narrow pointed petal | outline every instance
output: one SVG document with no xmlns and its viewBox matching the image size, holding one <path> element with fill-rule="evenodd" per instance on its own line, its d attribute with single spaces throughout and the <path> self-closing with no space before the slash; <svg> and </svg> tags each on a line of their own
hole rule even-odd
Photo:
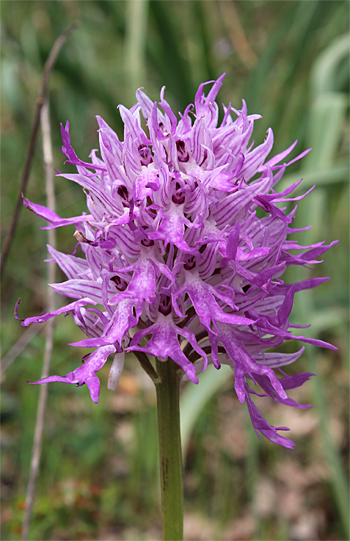
<svg viewBox="0 0 350 541">
<path fill-rule="evenodd" d="M 100 383 L 98 378 L 95 373 L 100 370 L 105 363 L 109 355 L 115 352 L 114 346 L 108 345 L 100 348 L 93 352 L 82 366 L 64 376 L 50 376 L 29 384 L 33 385 L 52 382 L 61 382 L 81 385 L 85 382 L 89 389 L 90 395 L 93 402 L 98 403 L 98 401 L 100 390 Z"/>
<path fill-rule="evenodd" d="M 109 374 L 107 384 L 108 389 L 113 391 L 117 388 L 124 365 L 125 357 L 124 351 L 116 354 L 113 361 Z"/>
</svg>

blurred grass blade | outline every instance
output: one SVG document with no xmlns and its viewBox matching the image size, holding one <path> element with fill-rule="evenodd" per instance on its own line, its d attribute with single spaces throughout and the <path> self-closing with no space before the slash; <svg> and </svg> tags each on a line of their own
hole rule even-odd
<svg viewBox="0 0 350 541">
<path fill-rule="evenodd" d="M 281 47 L 281 43 L 285 38 L 286 32 L 289 26 L 289 23 L 285 18 L 277 27 L 269 41 L 269 43 L 259 61 L 256 68 L 254 69 L 246 87 L 244 95 L 249 110 L 253 112 L 261 110 L 261 104 L 263 96 L 262 93 L 267 75 L 269 71 L 280 51 Z"/>
<path fill-rule="evenodd" d="M 215 394 L 233 375 L 232 369 L 225 365 L 222 365 L 220 370 L 217 370 L 213 367 L 208 367 L 204 373 L 199 376 L 199 385 L 188 384 L 181 396 L 180 401 L 180 415 L 181 437 L 184 461 L 185 461 L 186 454 L 190 436 L 194 426 L 203 409 L 207 403 Z"/>
<path fill-rule="evenodd" d="M 158 35 L 158 40 L 148 40 L 149 51 L 147 51 L 152 61 L 159 71 L 159 74 L 163 82 L 172 92 L 176 97 L 179 105 L 183 110 L 193 99 L 193 95 L 191 81 L 191 75 L 189 63 L 183 56 L 180 51 L 180 36 L 176 33 L 178 32 L 177 23 L 181 25 L 181 21 L 177 21 L 176 16 L 178 13 L 173 6 L 174 2 L 166 2 L 155 0 L 150 3 L 150 12 L 152 16 L 152 21 L 156 28 Z"/>
<path fill-rule="evenodd" d="M 215 79 L 217 75 L 216 71 L 215 62 L 213 58 L 213 53 L 210 32 L 211 21 L 206 15 L 203 4 L 203 0 L 197 0 L 196 2 L 192 2 L 193 13 L 198 25 L 199 37 L 200 38 L 203 51 L 203 67 L 202 65 L 203 80 L 211 80 Z M 192 64 L 191 68 L 193 72 L 195 67 Z"/>
<path fill-rule="evenodd" d="M 147 28 L 148 10 L 148 0 L 130 0 L 126 4 L 126 25 L 125 48 L 125 56 L 126 94 L 126 102 L 131 102 L 134 94 L 138 87 L 144 85 L 145 77 L 145 52 Z"/>
<path fill-rule="evenodd" d="M 348 312 L 343 308 L 334 308 L 332 309 L 326 309 L 318 310 L 308 316 L 308 321 L 311 326 L 311 330 L 310 335 L 314 336 L 340 325 L 348 318 Z M 294 332 L 295 335 L 305 335 L 305 329 L 295 329 Z"/>
<path fill-rule="evenodd" d="M 303 181 L 296 189 L 293 193 L 297 194 L 304 191 L 315 184 L 319 187 L 322 186 L 329 186 L 341 182 L 349 182 L 349 164 L 344 164 L 342 165 L 337 165 L 333 167 L 319 169 L 318 167 L 304 173 L 304 170 L 294 174 L 286 175 L 278 186 L 281 192 L 294 183 L 303 178 Z"/>
<path fill-rule="evenodd" d="M 350 39 L 348 33 L 336 39 L 330 46 L 326 48 L 324 52 L 318 57 L 313 66 L 310 83 L 311 87 L 311 91 L 314 96 L 326 93 L 336 90 L 335 85 L 337 70 L 340 63 L 350 52 Z"/>
<path fill-rule="evenodd" d="M 284 111 L 286 102 L 286 93 L 289 92 L 288 84 L 295 74 L 301 59 L 305 52 L 305 44 L 309 38 L 311 25 L 313 24 L 318 6 L 318 1 L 313 2 L 295 2 L 295 7 L 291 19 L 286 17 L 279 21 L 269 41 L 269 45 L 260 59 L 249 83 L 245 95 L 249 109 L 256 111 L 263 110 L 263 100 L 264 96 L 262 91 L 266 86 L 266 79 L 268 78 L 270 70 L 275 69 L 275 59 L 278 58 L 281 49 L 287 46 L 293 50 L 293 55 L 290 56 L 288 64 L 286 64 L 286 70 L 281 69 L 274 73 L 272 84 L 279 87 L 279 91 L 274 93 L 273 104 L 271 111 L 273 118 L 270 118 L 271 125 L 276 126 Z"/>
<path fill-rule="evenodd" d="M 307 136 L 307 143 L 313 147 L 313 151 L 308 154 L 304 160 L 303 167 L 306 170 L 312 170 L 331 166 L 334 162 L 340 139 L 343 132 L 344 121 L 348 105 L 348 100 L 347 96 L 336 92 L 328 92 L 317 95 L 314 101 L 310 113 L 309 129 Z"/>
</svg>

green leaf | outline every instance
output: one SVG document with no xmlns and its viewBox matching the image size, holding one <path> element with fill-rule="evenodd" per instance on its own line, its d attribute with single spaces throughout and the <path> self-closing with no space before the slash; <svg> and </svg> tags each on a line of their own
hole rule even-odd
<svg viewBox="0 0 350 541">
<path fill-rule="evenodd" d="M 314 96 L 325 93 L 332 92 L 336 89 L 334 85 L 337 78 L 336 75 L 340 63 L 350 52 L 350 43 L 348 34 L 346 33 L 335 40 L 321 53 L 315 62 L 312 69 L 310 82 L 311 92 Z"/>
<path fill-rule="evenodd" d="M 303 166 L 306 170 L 320 169 L 324 167 L 328 167 L 334 163 L 343 129 L 348 104 L 348 100 L 347 96 L 336 92 L 328 92 L 317 95 L 311 108 L 307 136 L 307 144 L 312 146 L 313 150 L 307 156 L 304 161 Z"/>
<path fill-rule="evenodd" d="M 136 89 L 144 84 L 145 78 L 145 55 L 147 31 L 148 7 L 148 0 L 132 1 L 127 3 L 126 8 L 126 26 L 125 49 L 125 72 L 127 83 L 127 102 L 131 101 L 134 103 L 133 97 Z"/>
<path fill-rule="evenodd" d="M 181 436 L 183 456 L 185 460 L 189 439 L 193 429 L 203 409 L 208 402 L 224 384 L 232 378 L 233 374 L 232 369 L 225 365 L 222 365 L 220 370 L 216 370 L 213 366 L 209 366 L 199 377 L 199 385 L 194 385 L 189 383 L 181 396 L 180 403 L 180 414 Z"/>
<path fill-rule="evenodd" d="M 296 194 L 304 191 L 315 184 L 318 186 L 331 186 L 334 184 L 342 182 L 349 182 L 349 164 L 340 164 L 333 167 L 320 169 L 316 168 L 312 171 L 308 171 L 304 172 L 304 169 L 297 173 L 288 175 L 283 178 L 283 181 L 278 184 L 279 191 L 283 191 L 292 184 L 299 181 L 301 178 L 304 181 L 292 192 Z"/>
</svg>

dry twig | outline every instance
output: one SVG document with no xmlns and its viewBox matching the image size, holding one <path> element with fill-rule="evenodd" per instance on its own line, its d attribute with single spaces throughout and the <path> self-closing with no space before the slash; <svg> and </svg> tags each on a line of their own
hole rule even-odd
<svg viewBox="0 0 350 541">
<path fill-rule="evenodd" d="M 2 358 L 0 366 L 0 382 L 4 374 L 7 369 L 29 344 L 34 337 L 42 330 L 42 324 L 33 324 L 24 332 L 18 340 L 4 357 Z"/>
<path fill-rule="evenodd" d="M 33 126 L 29 144 L 21 183 L 18 196 L 11 223 L 6 237 L 4 243 L 1 257 L 0 272 L 0 277 L 2 277 L 7 258 L 12 242 L 22 206 L 22 195 L 25 195 L 33 156 L 40 122 L 41 111 L 46 97 L 50 75 L 56 59 L 64 43 L 74 29 L 80 25 L 80 21 L 74 21 L 62 35 L 57 38 L 46 62 L 44 68 L 40 93 L 36 103 L 36 108 Z"/>
<path fill-rule="evenodd" d="M 31 516 L 35 493 L 36 482 L 39 470 L 45 414 L 48 390 L 48 384 L 42 384 L 40 387 L 33 446 L 29 478 L 26 495 L 25 513 L 22 531 L 22 541 L 27 541 Z M 49 111 L 47 102 L 44 102 L 41 111 L 41 122 L 43 138 L 43 148 L 45 172 L 47 205 L 51 210 L 55 209 L 54 181 L 52 152 L 50 132 Z M 41 378 L 48 377 L 53 346 L 54 319 L 50 319 L 46 324 L 46 338 L 42 373 Z M 49 313 L 55 310 L 55 294 L 53 289 L 48 286 L 47 301 L 48 309 Z M 48 271 L 49 283 L 55 283 L 55 270 L 56 264 L 51 262 Z M 55 230 L 52 229 L 48 231 L 48 241 L 51 246 L 55 248 Z"/>
<path fill-rule="evenodd" d="M 223 21 L 231 41 L 242 63 L 249 69 L 253 68 L 256 64 L 258 59 L 251 47 L 247 39 L 237 13 L 234 2 L 230 1 L 222 0 L 219 3 L 219 7 L 221 12 Z"/>
</svg>

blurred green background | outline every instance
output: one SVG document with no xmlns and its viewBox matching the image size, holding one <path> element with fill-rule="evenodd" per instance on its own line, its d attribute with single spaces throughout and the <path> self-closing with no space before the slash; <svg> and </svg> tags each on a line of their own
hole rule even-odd
<svg viewBox="0 0 350 541">
<path fill-rule="evenodd" d="M 69 171 L 61 151 L 59 123 L 70 120 L 72 143 L 79 157 L 86 160 L 92 148 L 98 148 L 96 114 L 100 115 L 123 137 L 117 104 L 133 105 L 135 89 L 141 85 L 154 101 L 163 85 L 167 86 L 166 97 L 175 111 L 183 111 L 201 82 L 228 72 L 218 100 L 240 109 L 242 98 L 246 99 L 249 112 L 264 115 L 255 125 L 254 140 L 260 145 L 270 125 L 275 133 L 274 154 L 300 139 L 293 156 L 310 146 L 314 149 L 305 159 L 289 168 L 282 182 L 283 187 L 303 177 L 301 191 L 316 183 L 318 188 L 298 205 L 297 224 L 301 227 L 313 223 L 312 229 L 298 235 L 301 245 L 321 240 L 341 240 L 325 257 L 325 262 L 307 275 L 333 277 L 328 283 L 296 299 L 293 321 L 303 324 L 313 323 L 309 334 L 333 342 L 339 348 L 337 352 L 311 348 L 287 372 L 312 371 L 318 376 L 290 396 L 316 407 L 302 412 L 266 402 L 261 409 L 271 424 L 291 426 L 290 437 L 297 443 L 294 452 L 255 438 L 244 407 L 237 402 L 230 374 L 215 380 L 216 372 L 202 374 L 202 386 L 184 385 L 182 406 L 185 449 L 185 538 L 195 540 L 348 540 L 347 488 L 349 439 L 348 398 L 348 337 L 349 85 L 349 4 L 345 1 L 104 1 L 1 1 L 2 76 L 1 113 L 2 239 L 7 231 L 18 192 L 44 63 L 55 40 L 76 18 L 83 24 L 66 41 L 52 72 L 49 94 L 55 169 Z M 134 357 L 130 357 L 116 393 L 106 390 L 108 366 L 101 371 L 101 395 L 98 407 L 90 401 L 87 389 L 58 384 L 50 385 L 41 468 L 30 534 L 32 540 L 136 540 L 160 538 L 155 393 Z M 40 331 L 31 335 L 28 345 L 5 372 L 2 383 L 2 518 L 2 539 L 19 539 L 31 453 L 38 389 L 25 383 L 40 378 L 45 335 Z M 44 312 L 46 300 L 46 233 L 38 229 L 42 221 L 23 209 L 8 261 L 2 287 L 2 346 L 4 358 L 25 331 L 13 317 L 14 303 L 22 296 L 21 315 L 25 317 Z M 80 351 L 66 345 L 82 337 L 70 318 L 57 319 L 51 373 L 65 374 L 80 364 Z M 86 209 L 81 188 L 60 177 L 56 179 L 57 212 L 66 218 Z M 40 135 L 26 195 L 38 204 L 45 204 L 45 186 Z M 74 250 L 73 227 L 57 231 L 57 248 L 62 251 Z M 301 279 L 305 273 L 289 273 L 289 281 Z"/>
</svg>

